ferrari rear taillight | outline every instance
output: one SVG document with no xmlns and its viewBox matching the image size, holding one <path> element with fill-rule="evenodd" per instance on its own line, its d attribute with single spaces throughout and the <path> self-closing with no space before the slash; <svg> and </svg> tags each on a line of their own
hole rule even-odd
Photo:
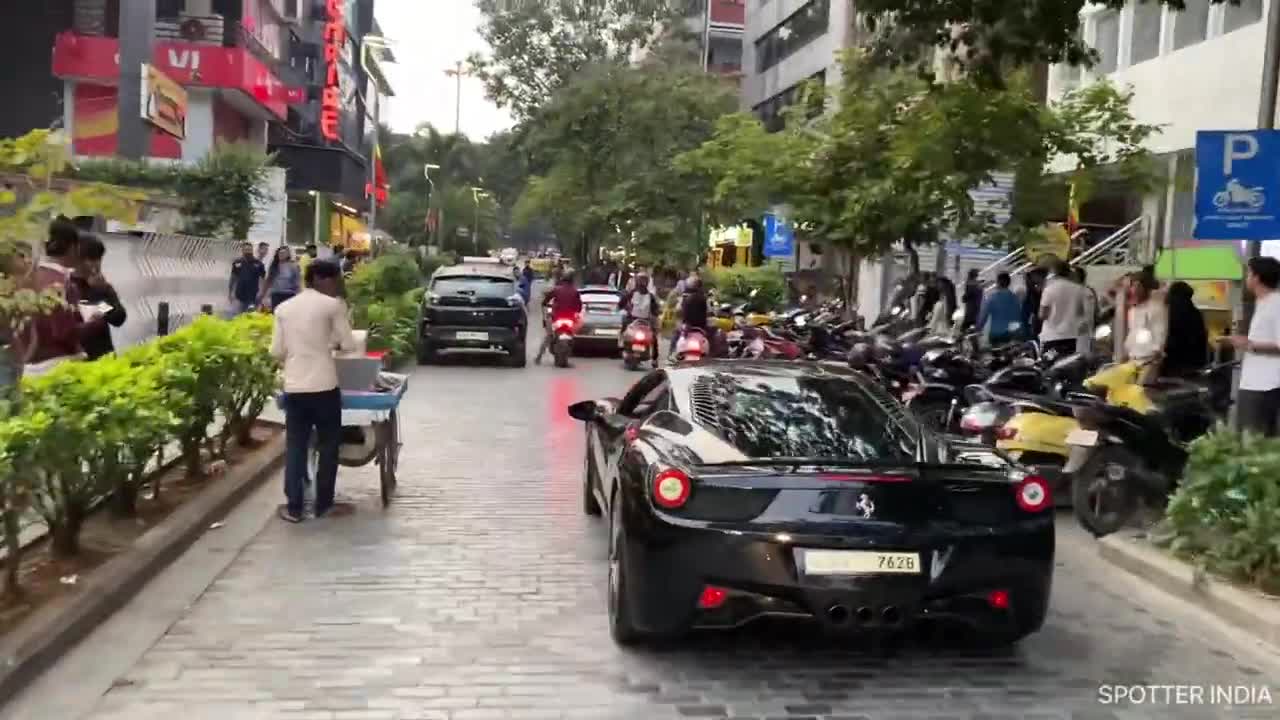
<svg viewBox="0 0 1280 720">
<path fill-rule="evenodd" d="M 1007 590 L 994 590 L 987 594 L 987 602 L 993 609 L 1004 610 L 1008 609 L 1010 605 L 1010 598 Z"/>
<path fill-rule="evenodd" d="M 1033 475 L 1027 475 L 1015 487 L 1015 498 L 1020 508 L 1026 512 L 1041 512 L 1051 505 L 1051 492 L 1048 484 L 1043 478 Z"/>
<path fill-rule="evenodd" d="M 685 473 L 676 469 L 669 469 L 658 473 L 655 477 L 653 483 L 653 494 L 654 502 L 665 509 L 676 509 L 683 506 L 688 500 L 691 492 L 691 481 Z"/>
</svg>

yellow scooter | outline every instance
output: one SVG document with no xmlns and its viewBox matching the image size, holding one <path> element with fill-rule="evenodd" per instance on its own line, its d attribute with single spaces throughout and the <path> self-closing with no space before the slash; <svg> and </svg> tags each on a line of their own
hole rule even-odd
<svg viewBox="0 0 1280 720">
<path fill-rule="evenodd" d="M 1070 504 L 1070 491 L 1064 484 L 1063 469 L 1070 455 L 1069 436 L 1081 428 L 1073 413 L 1073 406 L 1047 399 L 1041 401 L 1015 401 L 1016 414 L 996 431 L 997 447 L 1050 481 L 1056 492 L 1056 505 L 1065 506 Z M 1140 381 L 1144 366 L 1134 361 L 1106 366 L 1083 382 L 1088 392 L 1105 398 L 1109 404 L 1130 408 L 1143 414 L 1155 409 Z"/>
</svg>

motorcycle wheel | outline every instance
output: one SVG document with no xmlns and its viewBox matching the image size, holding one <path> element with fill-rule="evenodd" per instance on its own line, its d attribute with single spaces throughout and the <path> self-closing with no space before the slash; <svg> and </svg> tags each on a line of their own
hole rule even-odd
<svg viewBox="0 0 1280 720">
<path fill-rule="evenodd" d="M 554 355 L 554 363 L 556 368 L 568 368 L 568 361 L 569 351 L 567 343 L 561 342 L 557 342 L 553 351 Z"/>
<path fill-rule="evenodd" d="M 634 371 L 638 369 L 639 363 L 636 355 L 629 354 L 624 354 L 623 360 L 624 368 L 628 371 Z"/>
<path fill-rule="evenodd" d="M 914 398 L 907 403 L 907 409 L 926 427 L 937 432 L 946 433 L 951 431 L 949 420 L 950 402 L 933 399 Z"/>
<path fill-rule="evenodd" d="M 1073 511 L 1082 526 L 1097 538 L 1111 534 L 1121 529 L 1130 521 L 1137 509 L 1138 498 L 1135 492 L 1136 479 L 1128 478 L 1129 469 L 1141 467 L 1141 461 L 1123 449 L 1112 446 L 1095 453 L 1070 479 Z M 1123 472 L 1115 479 L 1115 468 Z"/>
</svg>

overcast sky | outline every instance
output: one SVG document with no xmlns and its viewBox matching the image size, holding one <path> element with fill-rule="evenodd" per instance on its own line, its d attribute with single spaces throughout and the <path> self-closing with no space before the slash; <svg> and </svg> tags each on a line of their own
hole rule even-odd
<svg viewBox="0 0 1280 720">
<path fill-rule="evenodd" d="M 455 124 L 456 79 L 445 75 L 445 71 L 474 51 L 487 51 L 487 46 L 476 31 L 481 18 L 472 0 L 376 0 L 376 14 L 384 34 L 394 42 L 398 64 L 389 67 L 389 79 L 396 94 L 390 103 L 390 124 L 394 131 L 410 132 L 423 122 L 428 122 L 444 132 L 452 132 Z M 473 139 L 481 141 L 493 133 L 511 127 L 511 117 L 485 97 L 482 84 L 473 78 L 463 78 L 461 97 L 461 131 Z"/>
</svg>

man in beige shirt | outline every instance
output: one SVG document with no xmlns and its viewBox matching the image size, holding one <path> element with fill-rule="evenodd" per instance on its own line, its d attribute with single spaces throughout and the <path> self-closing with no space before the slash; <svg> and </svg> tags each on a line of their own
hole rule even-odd
<svg viewBox="0 0 1280 720">
<path fill-rule="evenodd" d="M 341 426 L 342 402 L 333 350 L 353 351 L 356 346 L 344 301 L 339 298 L 342 282 L 341 269 L 332 262 L 316 260 L 308 266 L 305 279 L 306 289 L 280 305 L 275 312 L 271 354 L 283 363 L 283 389 L 285 394 L 286 432 L 285 505 L 278 511 L 282 519 L 294 523 L 303 521 L 308 452 L 313 431 L 316 437 L 318 460 L 315 481 L 315 517 L 323 517 L 333 512 Z"/>
</svg>

